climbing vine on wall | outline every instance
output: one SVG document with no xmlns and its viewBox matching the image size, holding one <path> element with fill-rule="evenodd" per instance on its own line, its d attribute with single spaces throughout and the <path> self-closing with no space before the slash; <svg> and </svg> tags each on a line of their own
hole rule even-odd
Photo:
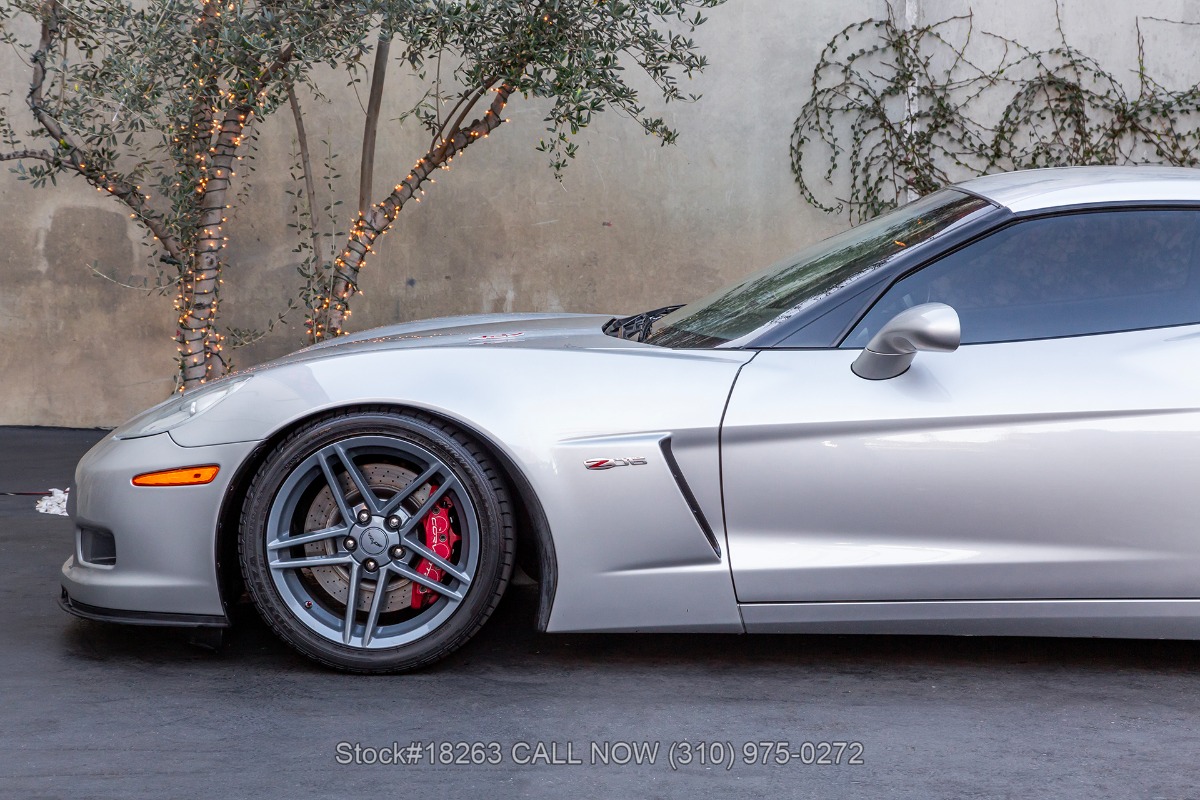
<svg viewBox="0 0 1200 800">
<path fill-rule="evenodd" d="M 847 213 L 853 223 L 869 219 L 910 199 L 971 176 L 1018 169 L 1075 165 L 1153 163 L 1189 166 L 1200 164 L 1200 85 L 1170 89 L 1147 72 L 1142 26 L 1146 24 L 1189 24 L 1147 17 L 1136 18 L 1137 62 L 1130 89 L 1100 61 L 1068 43 L 1059 17 L 1057 46 L 1037 51 L 1005 36 L 977 30 L 971 13 L 909 28 L 889 14 L 888 19 L 871 19 L 846 27 L 825 46 L 812 77 L 812 93 L 796 121 L 791 139 L 792 170 L 806 201 L 828 213 Z"/>
</svg>

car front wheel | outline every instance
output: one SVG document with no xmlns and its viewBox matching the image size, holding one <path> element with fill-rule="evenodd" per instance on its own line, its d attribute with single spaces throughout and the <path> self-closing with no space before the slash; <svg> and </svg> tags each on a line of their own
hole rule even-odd
<svg viewBox="0 0 1200 800">
<path fill-rule="evenodd" d="M 259 613 L 281 638 L 309 657 L 338 669 L 361 672 L 395 672 L 419 668 L 442 658 L 467 641 L 493 612 L 510 578 L 515 549 L 511 502 L 501 475 L 479 446 L 459 431 L 425 415 L 380 409 L 343 413 L 319 419 L 297 429 L 273 450 L 254 477 L 243 508 L 239 544 L 242 572 Z"/>
</svg>

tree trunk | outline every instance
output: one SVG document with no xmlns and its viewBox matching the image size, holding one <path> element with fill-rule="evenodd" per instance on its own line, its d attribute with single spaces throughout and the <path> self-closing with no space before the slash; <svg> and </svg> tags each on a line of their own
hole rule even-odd
<svg viewBox="0 0 1200 800">
<path fill-rule="evenodd" d="M 179 354 L 179 381 L 181 390 L 191 388 L 205 381 L 212 374 L 213 360 L 209 345 L 215 319 L 215 306 L 220 270 L 220 225 L 224 202 L 222 196 L 219 210 L 210 207 L 214 200 L 208 182 L 212 177 L 211 143 L 215 109 L 219 103 L 218 75 L 202 55 L 193 55 L 191 66 L 196 86 L 187 135 L 183 143 L 184 162 L 198 169 L 193 187 L 196 201 L 191 216 L 192 235 L 187 240 L 188 247 L 180 266 L 180 280 L 177 298 L 178 327 L 176 337 Z M 219 35 L 219 4 L 214 0 L 202 0 L 200 17 L 196 24 L 194 39 L 205 41 L 206 51 L 214 48 Z"/>
<path fill-rule="evenodd" d="M 193 247 L 187 271 L 188 281 L 181 288 L 181 314 L 177 340 L 179 344 L 183 388 L 190 388 L 220 376 L 226 371 L 226 363 L 221 353 L 223 336 L 216 331 L 216 324 L 222 268 L 221 251 L 224 246 L 223 226 L 226 203 L 233 177 L 237 152 L 250 107 L 239 107 L 229 110 L 224 116 L 215 144 L 211 149 L 198 186 L 201 197 L 194 232 Z"/>
<path fill-rule="evenodd" d="M 504 84 L 495 89 L 496 96 L 484 116 L 453 132 L 450 137 L 435 144 L 386 198 L 360 214 L 349 235 L 347 245 L 334 264 L 334 275 L 329 295 L 314 305 L 309 333 L 311 342 L 342 335 L 346 320 L 350 315 L 349 300 L 356 293 L 359 274 L 377 239 L 389 230 L 403 206 L 422 191 L 421 187 L 436 169 L 449 166 L 450 161 L 478 139 L 485 137 L 504 121 L 502 112 L 512 91 L 512 86 Z"/>
</svg>

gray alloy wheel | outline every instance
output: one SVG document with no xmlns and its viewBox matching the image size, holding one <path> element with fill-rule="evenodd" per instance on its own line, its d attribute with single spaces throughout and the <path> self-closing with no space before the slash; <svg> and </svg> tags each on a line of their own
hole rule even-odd
<svg viewBox="0 0 1200 800">
<path fill-rule="evenodd" d="M 449 426 L 421 414 L 370 409 L 327 416 L 299 428 L 274 449 L 255 476 L 244 504 L 239 541 L 242 569 L 250 594 L 265 621 L 289 644 L 319 662 L 348 671 L 393 672 L 418 668 L 443 657 L 467 641 L 491 614 L 510 578 L 515 549 L 511 502 L 500 474 L 474 441 Z"/>
</svg>

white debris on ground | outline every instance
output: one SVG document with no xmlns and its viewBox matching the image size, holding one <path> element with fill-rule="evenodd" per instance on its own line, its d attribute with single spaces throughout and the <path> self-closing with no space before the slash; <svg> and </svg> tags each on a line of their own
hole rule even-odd
<svg viewBox="0 0 1200 800">
<path fill-rule="evenodd" d="M 56 515 L 67 516 L 67 512 L 66 508 L 69 491 L 69 489 L 65 491 L 57 488 L 52 488 L 49 495 L 41 498 L 37 500 L 35 508 L 40 513 Z"/>
</svg>

